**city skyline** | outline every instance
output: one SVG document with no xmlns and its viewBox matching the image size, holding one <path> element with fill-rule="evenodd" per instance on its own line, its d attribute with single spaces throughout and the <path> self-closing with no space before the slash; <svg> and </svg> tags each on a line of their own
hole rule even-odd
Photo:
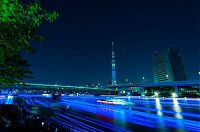
<svg viewBox="0 0 200 132">
<path fill-rule="evenodd" d="M 200 13 L 198 0 L 168 0 L 166 1 L 156 0 L 63 0 L 0 0 L 0 97 L 0 131 L 29 131 L 40 132 L 45 131 L 54 132 L 61 132 L 65 131 L 70 132 L 116 132 L 181 131 L 190 131 L 199 132 L 200 128 L 200 51 L 198 18 Z"/>
<path fill-rule="evenodd" d="M 44 1 L 43 6 L 48 9 L 53 10 L 57 10 L 61 15 L 53 25 L 47 24 L 40 28 L 40 33 L 46 37 L 43 44 L 33 44 L 37 50 L 36 54 L 25 56 L 30 60 L 31 68 L 33 71 L 34 80 L 27 80 L 27 82 L 58 84 L 67 84 L 72 85 L 91 84 L 100 82 L 105 85 L 108 81 L 111 81 L 111 55 L 111 41 L 115 42 L 116 58 L 117 81 L 120 83 L 125 83 L 127 77 L 129 81 L 141 81 L 143 77 L 149 81 L 153 82 L 152 61 L 151 63 L 152 56 L 155 51 L 162 51 L 168 48 L 179 48 L 181 53 L 186 72 L 191 80 L 195 80 L 198 79 L 199 65 L 199 51 L 197 22 L 198 8 L 195 2 L 182 1 L 179 5 L 180 0 L 165 2 L 156 1 L 156 3 L 152 3 L 147 1 L 140 2 L 130 1 L 126 2 L 118 1 L 84 2 L 78 1 L 82 4 L 75 6 L 76 2 L 61 2 L 50 0 L 47 2 Z"/>
</svg>

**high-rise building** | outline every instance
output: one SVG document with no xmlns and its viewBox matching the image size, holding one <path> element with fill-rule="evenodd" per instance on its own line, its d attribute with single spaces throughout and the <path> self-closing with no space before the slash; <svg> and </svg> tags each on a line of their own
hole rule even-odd
<svg viewBox="0 0 200 132">
<path fill-rule="evenodd" d="M 111 60 L 112 66 L 112 84 L 113 86 L 117 84 L 116 79 L 116 72 L 115 61 L 116 63 L 115 59 L 114 46 L 114 42 L 112 42 L 112 62 Z"/>
<path fill-rule="evenodd" d="M 165 82 L 180 81 L 187 80 L 186 75 L 184 70 L 184 66 L 183 66 L 180 54 L 180 51 L 178 49 L 174 49 L 170 48 L 169 49 L 161 53 L 155 52 L 153 56 L 153 66 L 154 82 Z"/>
</svg>

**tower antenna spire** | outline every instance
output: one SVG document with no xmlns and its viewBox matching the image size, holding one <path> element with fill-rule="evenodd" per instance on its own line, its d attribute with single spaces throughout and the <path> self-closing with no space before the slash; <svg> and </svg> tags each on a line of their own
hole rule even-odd
<svg viewBox="0 0 200 132">
<path fill-rule="evenodd" d="M 114 51 L 114 42 L 112 40 L 112 51 Z"/>
</svg>

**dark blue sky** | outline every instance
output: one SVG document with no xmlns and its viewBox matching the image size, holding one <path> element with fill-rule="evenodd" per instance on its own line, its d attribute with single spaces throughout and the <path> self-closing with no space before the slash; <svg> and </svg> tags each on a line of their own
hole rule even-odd
<svg viewBox="0 0 200 132">
<path fill-rule="evenodd" d="M 93 0 L 89 1 L 77 0 L 42 0 L 43 7 L 49 10 L 55 10 L 61 14 L 54 24 L 44 24 L 40 29 L 40 33 L 47 39 L 41 44 L 33 44 L 37 50 L 36 54 L 28 55 L 33 72 L 34 79 L 28 82 L 43 83 L 48 83 L 52 84 L 59 83 L 71 85 L 77 85 L 97 83 L 99 81 L 104 84 L 111 80 L 111 41 L 115 42 L 117 65 L 117 79 L 119 83 L 125 83 L 125 79 L 127 76 L 130 81 L 141 81 L 143 75 L 148 81 L 153 81 L 152 66 L 152 56 L 155 51 L 162 51 L 168 48 L 179 48 L 181 51 L 182 59 L 187 73 L 190 79 L 198 79 L 198 71 L 200 71 L 200 57 L 199 52 L 200 48 L 199 39 L 199 28 L 198 24 L 199 20 L 198 5 L 198 0 Z"/>
</svg>

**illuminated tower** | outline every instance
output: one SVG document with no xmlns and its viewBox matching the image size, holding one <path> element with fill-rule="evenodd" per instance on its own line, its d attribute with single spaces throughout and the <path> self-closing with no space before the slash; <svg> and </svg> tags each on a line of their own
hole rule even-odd
<svg viewBox="0 0 200 132">
<path fill-rule="evenodd" d="M 117 84 L 116 81 L 116 72 L 115 63 L 115 59 L 114 46 L 114 42 L 112 42 L 112 62 L 111 60 L 112 66 L 112 84 L 113 86 Z"/>
</svg>

